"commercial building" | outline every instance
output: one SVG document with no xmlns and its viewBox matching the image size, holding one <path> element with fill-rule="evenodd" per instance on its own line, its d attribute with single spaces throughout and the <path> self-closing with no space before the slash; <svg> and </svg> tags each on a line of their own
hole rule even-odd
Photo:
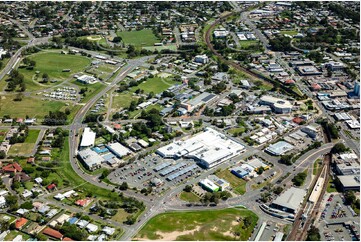
<svg viewBox="0 0 361 242">
<path fill-rule="evenodd" d="M 360 83 L 359 82 L 355 82 L 353 91 L 354 95 L 357 95 L 355 96 L 360 97 Z"/>
<path fill-rule="evenodd" d="M 359 174 L 357 175 L 353 175 L 337 176 L 338 183 L 339 183 L 341 187 L 343 192 L 350 190 L 359 191 L 360 191 L 360 176 Z"/>
<path fill-rule="evenodd" d="M 249 174 L 249 172 L 242 167 L 240 166 L 238 167 L 236 167 L 231 169 L 231 173 L 240 178 L 243 178 Z"/>
<path fill-rule="evenodd" d="M 217 95 L 206 92 L 205 92 L 192 99 L 187 102 L 183 102 L 180 106 L 185 109 L 189 112 L 191 112 L 197 108 L 203 106 L 201 105 L 206 104 L 213 100 L 213 99 L 217 97 Z"/>
<path fill-rule="evenodd" d="M 111 151 L 111 152 L 119 158 L 121 158 L 131 153 L 131 151 L 127 148 L 120 144 L 121 143 L 115 142 L 117 143 L 112 143 L 105 146 Z"/>
<path fill-rule="evenodd" d="M 273 155 L 279 156 L 284 154 L 293 149 L 294 147 L 294 146 L 284 141 L 280 141 L 274 144 L 269 145 L 268 148 L 265 149 L 265 151 Z"/>
<path fill-rule="evenodd" d="M 245 151 L 245 149 L 243 145 L 231 139 L 215 130 L 210 128 L 206 128 L 203 132 L 192 137 L 186 140 L 176 141 L 157 150 L 157 153 L 163 157 L 168 158 L 173 158 L 175 159 L 183 157 L 189 158 L 193 159 L 197 161 L 206 168 L 211 168 L 219 164 L 236 156 Z"/>
<path fill-rule="evenodd" d="M 95 139 L 96 135 L 96 133 L 92 131 L 89 127 L 85 127 L 84 130 L 82 137 L 81 144 L 80 143 L 80 148 L 85 148 L 94 146 Z"/>
<path fill-rule="evenodd" d="M 92 76 L 87 75 L 83 75 L 79 77 L 78 76 L 77 81 L 78 81 L 84 84 L 92 84 L 96 82 L 96 78 Z"/>
<path fill-rule="evenodd" d="M 104 158 L 94 151 L 88 148 L 89 149 L 85 149 L 78 152 L 78 156 L 81 161 L 82 161 L 86 168 L 92 171 L 101 167 L 101 163 L 104 162 Z"/>
<path fill-rule="evenodd" d="M 211 192 L 215 192 L 219 190 L 219 187 L 213 183 L 213 182 L 208 179 L 202 179 L 204 180 L 200 180 L 199 184 L 205 189 Z"/>
<path fill-rule="evenodd" d="M 209 57 L 206 55 L 199 55 L 195 56 L 194 62 L 198 63 L 205 64 L 209 62 Z"/>
<path fill-rule="evenodd" d="M 310 125 L 304 127 L 303 128 L 302 126 L 301 131 L 305 133 L 310 137 L 313 139 L 316 139 L 318 134 L 318 130 L 317 127 Z"/>
<path fill-rule="evenodd" d="M 293 187 L 291 187 L 274 200 L 270 206 L 270 207 L 283 211 L 290 213 L 296 214 L 306 194 L 306 190 Z"/>
<path fill-rule="evenodd" d="M 270 106 L 275 113 L 289 113 L 292 111 L 293 105 L 287 100 L 282 99 L 273 97 L 271 96 L 265 95 L 260 98 L 260 105 L 265 105 Z"/>
<path fill-rule="evenodd" d="M 208 179 L 212 181 L 216 185 L 220 188 L 221 191 L 223 191 L 229 187 L 230 185 L 230 183 L 225 180 L 220 178 L 215 175 L 212 175 L 208 176 Z"/>
</svg>

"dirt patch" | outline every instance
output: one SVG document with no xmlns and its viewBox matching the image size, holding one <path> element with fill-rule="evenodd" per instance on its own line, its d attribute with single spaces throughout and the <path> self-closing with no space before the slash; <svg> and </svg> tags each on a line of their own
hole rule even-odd
<svg viewBox="0 0 361 242">
<path fill-rule="evenodd" d="M 91 36 L 87 37 L 88 40 L 95 41 L 100 40 L 103 38 L 99 36 Z"/>
<path fill-rule="evenodd" d="M 172 76 L 172 74 L 166 73 L 163 72 L 163 73 L 158 74 L 158 76 L 162 78 L 166 78 L 170 76 Z"/>
<path fill-rule="evenodd" d="M 157 235 L 161 236 L 161 238 L 157 240 L 164 241 L 171 241 L 176 240 L 178 236 L 187 235 L 188 235 L 192 234 L 200 229 L 200 226 L 197 226 L 196 228 L 192 230 L 180 231 L 176 231 L 168 233 L 161 232 L 157 232 Z"/>
<path fill-rule="evenodd" d="M 1 100 L 5 100 L 7 98 L 5 96 L 1 96 Z"/>
</svg>

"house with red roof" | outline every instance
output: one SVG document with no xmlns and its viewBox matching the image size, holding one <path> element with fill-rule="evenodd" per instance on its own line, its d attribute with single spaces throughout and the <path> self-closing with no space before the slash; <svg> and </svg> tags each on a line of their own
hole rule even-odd
<svg viewBox="0 0 361 242">
<path fill-rule="evenodd" d="M 52 190 L 56 188 L 56 185 L 55 184 L 51 184 L 47 186 L 48 191 L 49 190 Z"/>
<path fill-rule="evenodd" d="M 285 81 L 286 86 L 287 85 L 291 85 L 295 84 L 295 81 L 291 79 L 289 79 Z"/>
<path fill-rule="evenodd" d="M 311 85 L 311 89 L 314 91 L 318 91 L 322 89 L 322 88 L 319 84 L 315 83 L 314 83 L 312 84 Z"/>
<path fill-rule="evenodd" d="M 294 117 L 292 121 L 297 124 L 299 124 L 303 122 L 305 120 L 299 117 L 295 117 L 295 119 Z"/>
<path fill-rule="evenodd" d="M 62 239 L 64 240 L 62 241 L 74 241 L 74 240 L 68 237 L 66 237 Z"/>
<path fill-rule="evenodd" d="M 88 206 L 92 201 L 92 199 L 90 198 L 84 198 L 86 199 L 81 199 L 76 201 L 75 204 L 79 206 L 84 207 Z"/>
<path fill-rule="evenodd" d="M 3 167 L 2 168 L 2 172 L 7 173 L 12 173 L 21 172 L 23 170 L 21 166 L 18 163 L 14 162 L 16 163 L 11 163 Z"/>
<path fill-rule="evenodd" d="M 15 223 L 15 228 L 17 229 L 21 229 L 28 221 L 28 220 L 24 218 L 20 218 L 16 220 Z"/>
<path fill-rule="evenodd" d="M 30 157 L 27 159 L 27 163 L 34 163 L 35 162 L 35 158 L 34 157 Z"/>
<path fill-rule="evenodd" d="M 50 228 L 48 227 L 46 228 L 41 232 L 44 234 L 54 238 L 62 240 L 61 239 L 63 238 L 63 234 L 62 234 L 58 231 Z"/>
</svg>

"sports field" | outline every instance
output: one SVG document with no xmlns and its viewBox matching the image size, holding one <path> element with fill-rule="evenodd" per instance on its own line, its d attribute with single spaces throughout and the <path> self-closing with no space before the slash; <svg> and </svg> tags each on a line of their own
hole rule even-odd
<svg viewBox="0 0 361 242">
<path fill-rule="evenodd" d="M 144 226 L 134 239 L 151 240 L 172 240 L 195 241 L 195 240 L 206 241 L 222 240 L 226 241 L 233 240 L 241 240 L 246 241 L 250 236 L 257 222 L 258 218 L 256 214 L 248 210 L 233 208 L 227 208 L 229 209 L 216 210 L 181 212 L 170 212 L 161 214 L 154 217 Z"/>
<path fill-rule="evenodd" d="M 60 51 L 52 52 L 44 51 L 29 56 L 28 58 L 35 61 L 37 66 L 32 70 L 28 70 L 25 68 L 18 68 L 19 72 L 24 75 L 24 80 L 28 91 L 40 90 L 56 84 L 57 83 L 51 83 L 50 81 L 55 80 L 59 82 L 64 80 L 68 78 L 72 75 L 79 72 L 84 70 L 92 62 L 89 58 L 77 55 L 70 55 L 60 54 Z M 41 81 L 43 73 L 47 73 L 49 77 L 49 81 L 46 85 L 38 82 Z M 70 69 L 70 72 L 63 72 L 64 69 Z M 36 74 L 37 70 L 39 72 L 37 80 L 36 78 Z"/>
<path fill-rule="evenodd" d="M 150 29 L 142 29 L 144 30 L 136 31 L 131 31 L 117 32 L 117 35 L 120 36 L 125 44 L 130 44 L 136 46 L 134 47 L 139 47 L 154 46 L 154 43 L 156 43 L 160 42 L 160 40 L 156 38 L 156 37 Z"/>
</svg>

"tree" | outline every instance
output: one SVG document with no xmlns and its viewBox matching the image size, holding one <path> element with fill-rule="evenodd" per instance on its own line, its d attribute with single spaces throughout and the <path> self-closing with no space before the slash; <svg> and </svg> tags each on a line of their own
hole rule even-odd
<svg viewBox="0 0 361 242">
<path fill-rule="evenodd" d="M 129 215 L 124 223 L 130 225 L 134 224 L 136 222 L 136 218 L 134 216 L 130 215 Z"/>
<path fill-rule="evenodd" d="M 98 178 L 102 179 L 106 178 L 110 173 L 110 170 L 106 169 L 102 172 L 102 173 L 100 177 Z"/>
<path fill-rule="evenodd" d="M 257 174 L 260 175 L 264 172 L 264 168 L 263 167 L 259 167 L 257 171 Z"/>
<path fill-rule="evenodd" d="M 116 43 L 120 43 L 122 40 L 123 39 L 119 36 L 117 36 L 113 38 L 113 42 Z"/>
<path fill-rule="evenodd" d="M 127 190 L 129 187 L 127 183 L 128 182 L 123 182 L 119 187 L 120 190 Z"/>
<path fill-rule="evenodd" d="M 321 240 L 321 236 L 319 232 L 319 229 L 317 228 L 313 225 L 312 224 L 309 230 L 308 229 L 306 241 L 319 241 Z"/>
<path fill-rule="evenodd" d="M 331 150 L 331 153 L 334 154 L 338 154 L 343 153 L 350 150 L 348 149 L 350 148 L 346 147 L 343 143 L 339 143 L 335 144 Z"/>
<path fill-rule="evenodd" d="M 3 151 L 0 151 L 0 159 L 2 159 L 6 158 L 6 154 L 5 151 L 1 150 Z"/>
<path fill-rule="evenodd" d="M 298 173 L 292 180 L 292 182 L 295 184 L 293 185 L 300 186 L 304 183 L 304 182 L 307 176 L 307 173 L 305 172 L 301 172 L 303 173 Z"/>
<path fill-rule="evenodd" d="M 13 195 L 9 195 L 5 197 L 6 202 L 9 206 L 9 208 L 11 211 L 19 209 L 18 208 L 18 200 L 17 196 Z"/>
<path fill-rule="evenodd" d="M 288 154 L 290 155 L 282 155 L 280 159 L 280 163 L 282 163 L 287 165 L 291 165 L 293 164 L 292 157 L 293 159 L 293 154 Z"/>
<path fill-rule="evenodd" d="M 191 192 L 192 190 L 192 186 L 190 185 L 186 185 L 184 189 L 182 189 L 186 192 Z"/>
</svg>

